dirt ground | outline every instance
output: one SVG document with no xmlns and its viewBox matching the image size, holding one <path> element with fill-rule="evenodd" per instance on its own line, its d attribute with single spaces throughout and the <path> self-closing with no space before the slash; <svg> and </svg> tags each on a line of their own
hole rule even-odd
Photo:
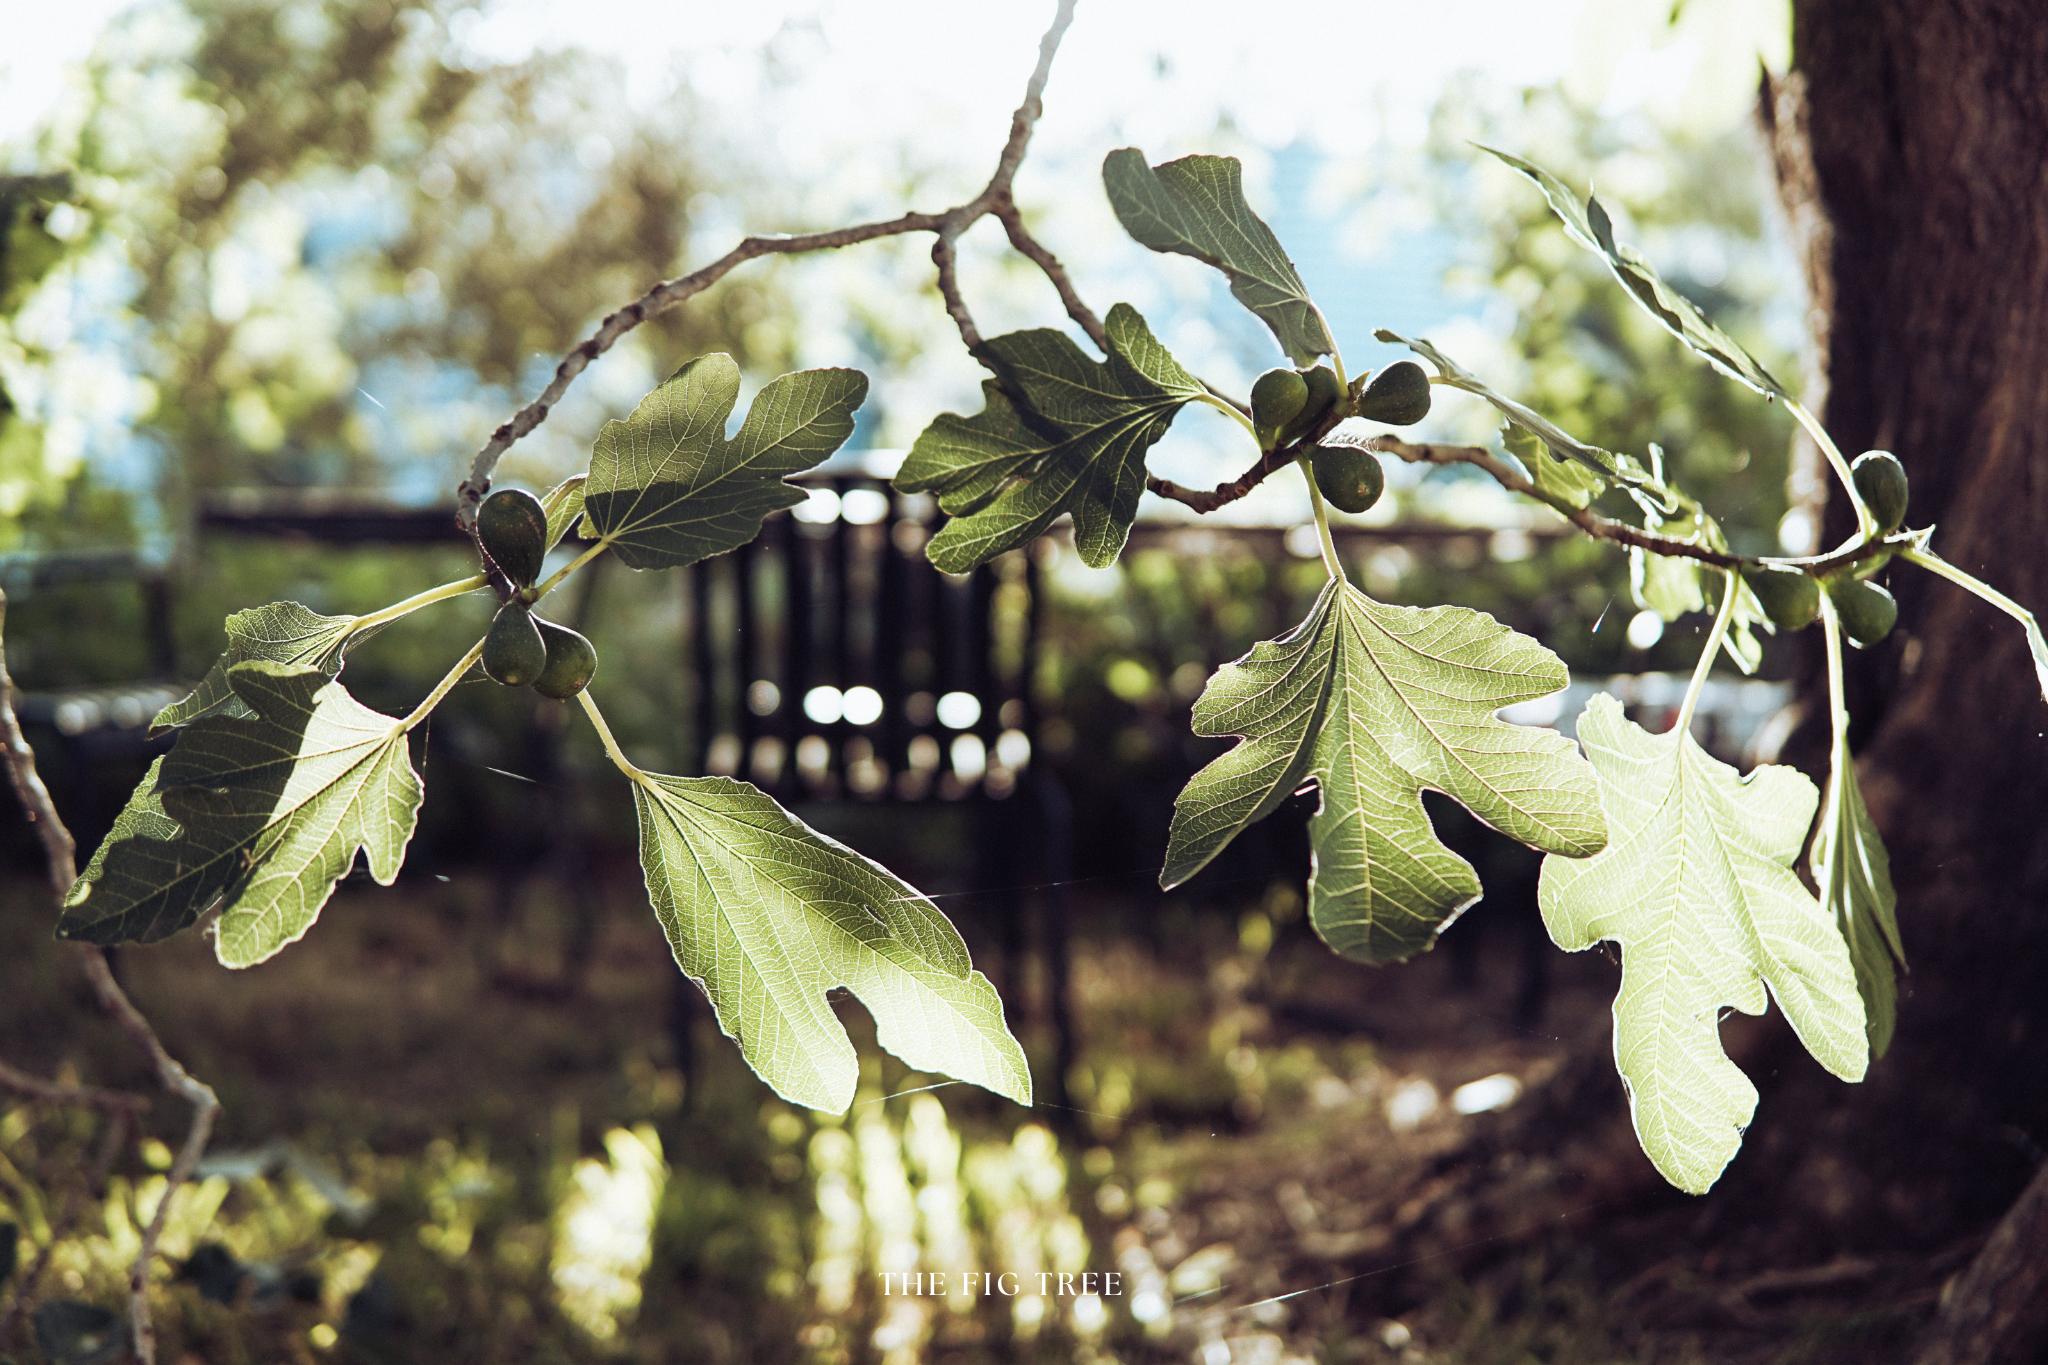
<svg viewBox="0 0 2048 1365">
<path fill-rule="evenodd" d="M 168 1360 L 1100 1360 L 1498 1362 L 1877 1361 L 1932 1309 L 1944 1262 L 1775 1243 L 1767 1213 L 1678 1196 L 1619 1163 L 1593 1177 L 1545 1164 L 1574 1124 L 1615 1126 L 1626 1104 L 1614 1076 L 1558 1101 L 1573 1058 L 1604 1052 L 1614 964 L 1599 953 L 1550 960 L 1539 1010 L 1530 1001 L 1524 925 L 1475 930 L 1478 951 L 1376 972 L 1336 960 L 1312 939 L 1283 886 L 1200 907 L 1113 885 L 1075 888 L 1076 990 L 1082 1044 L 1068 1108 L 1027 1111 L 879 1060 L 859 1007 L 843 1005 L 867 1064 L 861 1099 L 844 1119 L 790 1109 L 751 1078 L 700 1007 L 687 1013 L 688 1075 L 671 1037 L 675 971 L 626 867 L 593 908 L 534 885 L 507 903 L 482 879 L 409 877 L 395 893 L 349 883 L 305 941 L 256 971 L 226 973 L 197 936 L 121 954 L 119 968 L 172 1047 L 218 1088 L 226 1107 L 208 1179 L 184 1194 L 165 1246 L 182 1275 L 162 1290 Z M 81 1117 L 17 1109 L 0 1116 L 0 1218 L 24 1226 L 24 1265 L 52 1221 L 71 1230 L 40 1276 L 39 1295 L 113 1304 L 137 1202 L 151 1198 L 151 1148 L 112 1157 L 112 1195 L 87 1190 L 100 1135 Z M 8 1060 L 50 1073 L 142 1086 L 138 1069 L 89 1006 L 29 882 L 7 883 L 0 1033 Z M 596 915 L 588 966 L 561 981 L 565 924 Z M 212 1282 L 192 1254 L 210 1242 L 245 1273 Z M 1044 1076 L 1044 1031 L 1011 1008 Z M 1475 1171 L 1528 1201 L 1473 1197 Z M 174 1140 L 177 1115 L 156 1112 L 151 1131 Z M 1730 1238 L 1728 1219 L 1753 1219 L 1755 1237 Z M 927 1293 L 889 1292 L 910 1271 Z M 961 907 L 971 940 L 992 935 Z"/>
</svg>

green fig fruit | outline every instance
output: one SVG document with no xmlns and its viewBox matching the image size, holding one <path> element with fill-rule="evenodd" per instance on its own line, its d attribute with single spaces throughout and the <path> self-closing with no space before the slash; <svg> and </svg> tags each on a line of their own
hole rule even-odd
<svg viewBox="0 0 2048 1365">
<path fill-rule="evenodd" d="M 1328 501 L 1345 513 L 1364 512 L 1377 502 L 1385 487 L 1384 472 L 1378 460 L 1371 452 L 1353 447 L 1337 446 L 1319 446 L 1313 453 L 1312 466 L 1317 487 Z"/>
<path fill-rule="evenodd" d="M 481 661 L 485 673 L 495 681 L 509 687 L 523 686 L 534 681 L 545 668 L 548 651 L 528 606 L 514 600 L 501 606 L 484 640 Z"/>
<path fill-rule="evenodd" d="M 1307 391 L 1307 399 L 1301 410 L 1282 433 L 1291 440 L 1309 431 L 1343 397 L 1343 388 L 1332 369 L 1326 366 L 1318 366 L 1302 373 Z"/>
<path fill-rule="evenodd" d="M 506 488 L 490 494 L 479 507 L 475 530 L 480 548 L 516 587 L 530 587 L 539 576 L 547 551 L 547 515 L 536 496 L 522 489 Z"/>
<path fill-rule="evenodd" d="M 1431 409 L 1431 387 L 1428 374 L 1417 362 L 1402 360 L 1379 371 L 1364 388 L 1358 403 L 1357 415 L 1372 421 L 1399 426 L 1411 425 L 1422 420 Z"/>
<path fill-rule="evenodd" d="M 582 634 L 570 628 L 536 617 L 535 621 L 545 646 L 545 664 L 533 682 L 534 689 L 542 695 L 557 700 L 568 700 L 585 689 L 595 674 L 598 659 L 594 645 Z"/>
<path fill-rule="evenodd" d="M 1898 618 L 1897 600 L 1881 585 L 1870 581 L 1850 578 L 1831 584 L 1829 590 L 1839 615 L 1843 631 L 1851 643 L 1860 648 L 1875 644 L 1888 636 Z"/>
<path fill-rule="evenodd" d="M 1744 571 L 1744 581 L 1760 602 L 1768 618 L 1777 629 L 1790 632 L 1802 629 L 1812 624 L 1819 613 L 1819 584 L 1813 576 L 1795 569 L 1759 568 Z"/>
<path fill-rule="evenodd" d="M 1890 451 L 1872 450 L 1859 455 L 1851 466 L 1851 475 L 1858 493 L 1876 518 L 1881 532 L 1888 533 L 1903 525 L 1908 504 L 1908 479 L 1901 463 Z"/>
<path fill-rule="evenodd" d="M 1270 449 L 1277 444 L 1280 434 L 1296 417 L 1307 403 L 1309 394 L 1307 383 L 1300 373 L 1291 369 L 1280 368 L 1265 372 L 1254 383 L 1251 390 L 1251 408 L 1256 433 L 1262 446 Z"/>
</svg>

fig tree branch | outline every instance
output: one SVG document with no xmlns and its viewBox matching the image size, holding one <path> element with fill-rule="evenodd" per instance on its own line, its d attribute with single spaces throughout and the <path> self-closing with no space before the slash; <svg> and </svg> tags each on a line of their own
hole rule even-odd
<svg viewBox="0 0 2048 1365">
<path fill-rule="evenodd" d="M 592 333 L 562 358 L 542 393 L 498 426 L 475 455 L 458 493 L 457 519 L 467 530 L 503 455 L 516 442 L 537 428 L 583 370 L 641 323 L 700 294 L 737 267 L 758 257 L 826 251 L 889 237 L 926 232 L 939 236 L 948 258 L 939 263 L 949 311 L 975 351 L 979 337 L 951 279 L 950 241 L 985 216 L 1000 216 L 1013 241 L 1030 240 L 1012 201 L 1012 186 L 1043 108 L 1043 95 L 1059 45 L 1073 19 L 1076 0 L 1059 0 L 1053 20 L 1042 38 L 1037 59 L 989 181 L 973 198 L 939 212 L 908 212 L 897 217 L 829 230 L 789 235 L 749 235 L 722 256 L 692 272 L 662 282 L 603 319 Z M 1025 253 L 1047 273 L 1077 322 L 1101 345 L 1100 324 L 1081 321 L 1092 316 L 1080 303 L 1057 260 L 1041 247 Z"/>
<path fill-rule="evenodd" d="M 103 951 L 95 945 L 81 948 L 84 972 L 100 1005 L 149 1062 L 160 1086 L 192 1106 L 187 1133 L 167 1174 L 163 1192 L 145 1228 L 128 1280 L 134 1358 L 143 1365 L 155 1365 L 155 1334 L 147 1297 L 149 1275 L 174 1194 L 190 1177 L 208 1143 L 219 1106 L 217 1095 L 168 1052 L 156 1031 L 118 982 Z M 13 703 L 14 685 L 6 664 L 4 641 L 6 597 L 0 590 L 0 756 L 26 819 L 33 825 L 45 856 L 47 877 L 60 905 L 76 878 L 76 845 L 38 771 L 34 752 L 24 736 Z"/>
</svg>

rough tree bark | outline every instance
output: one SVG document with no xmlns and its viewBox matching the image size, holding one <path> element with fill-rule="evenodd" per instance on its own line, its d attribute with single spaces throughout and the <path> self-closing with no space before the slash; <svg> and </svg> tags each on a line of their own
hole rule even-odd
<svg viewBox="0 0 2048 1365">
<path fill-rule="evenodd" d="M 2048 145 L 2048 4 L 2025 0 L 1795 0 L 1793 72 L 1776 86 L 1769 111 L 1788 208 L 1804 243 L 1826 390 L 1824 422 L 1847 452 L 1882 447 L 1898 452 L 1912 476 L 1912 524 L 1938 523 L 1937 550 L 2037 609 L 2048 608 Z M 1850 693 L 1866 794 L 1890 847 L 1911 971 L 1895 1049 L 1846 1105 L 1844 1123 L 1870 1158 L 1890 1166 L 1894 1213 L 1926 1236 L 1982 1234 L 1988 1209 L 2011 1206 L 1980 1258 L 1951 1285 L 1921 1356 L 1927 1361 L 2032 1360 L 2048 1345 L 2048 1185 L 2019 1198 L 2048 1135 L 2048 996 L 2039 977 L 2048 939 L 2048 716 L 2013 622 L 1947 584 L 1904 567 L 1888 576 L 1902 607 L 1898 638 L 1854 663 Z"/>
</svg>

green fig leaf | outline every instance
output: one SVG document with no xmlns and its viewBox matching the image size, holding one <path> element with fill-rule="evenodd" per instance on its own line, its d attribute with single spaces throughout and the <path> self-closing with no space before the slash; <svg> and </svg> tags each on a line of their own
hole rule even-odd
<svg viewBox="0 0 2048 1365">
<path fill-rule="evenodd" d="M 1105 186 L 1117 218 L 1135 240 L 1156 251 L 1188 255 L 1225 273 L 1234 296 L 1265 322 L 1295 365 L 1307 366 L 1335 350 L 1334 342 L 1299 273 L 1268 226 L 1250 208 L 1243 194 L 1241 164 L 1232 157 L 1197 155 L 1151 166 L 1138 148 L 1111 151 L 1103 165 Z"/>
<path fill-rule="evenodd" d="M 155 941 L 186 928 L 218 904 L 216 956 L 229 967 L 260 963 L 303 935 L 362 849 L 372 877 L 385 886 L 394 882 L 415 824 L 423 787 L 410 759 L 404 722 L 364 707 L 319 669 L 255 661 L 236 664 L 227 676 L 243 714 L 216 713 L 190 725 L 171 752 L 158 760 L 66 899 L 58 937 L 102 944 Z"/>
<path fill-rule="evenodd" d="M 1575 192 L 1555 175 L 1505 151 L 1483 145 L 1479 147 L 1535 182 L 1570 236 L 1603 258 L 1614 275 L 1644 309 L 1677 338 L 1725 374 L 1769 398 L 1790 398 L 1790 394 L 1754 357 L 1688 299 L 1667 284 L 1637 251 L 1616 241 L 1610 216 L 1597 197 L 1589 195 L 1581 202 Z"/>
<path fill-rule="evenodd" d="M 564 480 L 541 498 L 546 518 L 545 544 L 548 549 L 554 549 L 584 514 L 584 493 L 588 475 L 579 473 Z"/>
<path fill-rule="evenodd" d="M 382 626 L 357 629 L 358 616 L 324 616 L 297 602 L 281 601 L 239 611 L 227 617 L 225 624 L 229 645 L 190 694 L 160 710 L 151 725 L 152 735 L 217 714 L 233 717 L 250 714 L 229 683 L 230 670 L 240 663 L 258 660 L 316 669 L 331 678 L 341 673 L 347 649 L 370 637 Z"/>
<path fill-rule="evenodd" d="M 1438 839 L 1420 797 L 1425 788 L 1450 794 L 1493 828 L 1544 851 L 1581 858 L 1601 849 L 1606 837 L 1591 770 L 1569 739 L 1553 731 L 1507 723 L 1494 714 L 1504 706 L 1549 695 L 1567 686 L 1567 669 L 1551 651 L 1482 613 L 1459 607 L 1414 608 L 1380 604 L 1350 585 L 1330 582 L 1300 625 L 1217 672 L 1194 707 L 1193 730 L 1204 737 L 1242 736 L 1244 741 L 1195 774 L 1176 802 L 1161 885 L 1169 889 L 1191 878 L 1242 831 L 1313 779 L 1322 799 L 1309 827 L 1315 865 L 1310 885 L 1310 921 L 1333 950 L 1364 961 L 1389 962 L 1429 948 L 1445 923 L 1477 899 L 1482 889 L 1472 868 Z"/>
<path fill-rule="evenodd" d="M 706 991 L 723 1031 L 738 1042 L 745 1060 L 774 1090 L 794 1103 L 832 1112 L 845 1111 L 855 1093 L 859 1065 L 850 1040 L 827 997 L 842 986 L 862 1000 L 874 1018 L 880 1045 L 913 1067 L 978 1085 L 1028 1106 L 1033 1088 L 1024 1054 L 1005 1024 L 1001 1002 L 988 979 L 973 969 L 961 936 L 929 900 L 879 865 L 804 825 L 753 785 L 721 777 L 685 778 L 642 772 L 633 776 L 642 861 L 649 896 L 681 969 Z"/>
<path fill-rule="evenodd" d="M 1897 974 L 1907 965 L 1896 918 L 1896 899 L 1885 846 L 1863 800 L 1846 739 L 1838 738 L 1833 746 L 1831 773 L 1809 865 L 1823 905 L 1830 913 L 1848 945 L 1859 994 L 1863 1002 L 1871 1058 L 1880 1058 L 1887 1051 L 1895 1029 L 1897 1009 Z"/>
<path fill-rule="evenodd" d="M 681 566 L 733 550 L 755 538 L 768 514 L 804 501 L 806 493 L 786 480 L 817 465 L 840 447 L 854 429 L 854 414 L 867 394 L 867 377 L 850 369 L 821 369 L 785 374 L 761 388 L 736 436 L 724 434 L 739 393 L 740 373 L 731 357 L 717 352 L 689 362 L 643 399 L 627 419 L 607 421 L 599 433 L 582 493 L 585 537 L 608 542 L 621 561 L 639 570 Z"/>
<path fill-rule="evenodd" d="M 1641 1146 L 1670 1184 L 1692 1193 L 1705 1193 L 1733 1157 L 1757 1104 L 1757 1089 L 1721 1048 L 1718 1020 L 1725 1007 L 1760 1015 L 1774 996 L 1807 1050 L 1829 1071 L 1847 1081 L 1861 1080 L 1870 1056 L 1849 948 L 1830 916 L 1793 870 L 1818 798 L 1812 782 L 1792 768 L 1767 764 L 1744 778 L 1679 730 L 1653 736 L 1625 718 L 1619 701 L 1604 693 L 1591 699 L 1578 731 L 1595 771 L 1610 837 L 1606 849 L 1587 859 L 1546 858 L 1539 881 L 1539 902 L 1549 934 L 1562 950 L 1581 951 L 1608 940 L 1620 946 L 1623 979 L 1614 1007 L 1614 1047 Z"/>
<path fill-rule="evenodd" d="M 1134 309 L 1119 303 L 1107 315 L 1108 360 L 1092 361 L 1066 334 L 1049 329 L 1031 329 L 994 338 L 986 346 L 1002 379 L 984 381 L 985 409 L 970 417 L 942 413 L 917 439 L 894 481 L 903 492 L 933 492 L 952 519 L 927 545 L 928 558 L 943 571 L 959 574 L 1038 537 L 1063 513 L 1073 516 L 1076 543 L 1085 564 L 1100 568 L 1115 562 L 1127 539 L 1145 487 L 1145 452 L 1163 436 L 1179 410 L 1203 390 L 1160 344 Z"/>
</svg>

